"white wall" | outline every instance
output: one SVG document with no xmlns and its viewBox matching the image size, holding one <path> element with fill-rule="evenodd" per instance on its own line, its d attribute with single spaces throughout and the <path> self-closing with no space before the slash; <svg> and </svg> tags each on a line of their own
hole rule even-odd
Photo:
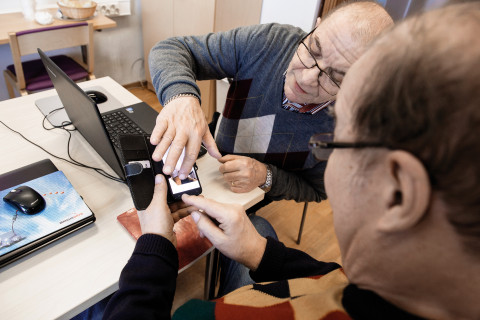
<svg viewBox="0 0 480 320">
<path fill-rule="evenodd" d="M 302 28 L 304 31 L 308 32 L 312 30 L 315 24 L 316 19 L 318 15 L 321 2 L 321 0 L 298 0 L 294 1 L 290 0 L 263 0 L 260 24 L 275 22 L 285 24 L 290 24 Z"/>
<path fill-rule="evenodd" d="M 97 78 L 105 76 L 111 77 L 122 85 L 136 82 L 145 79 L 143 64 L 143 44 L 141 22 L 141 0 L 131 0 L 131 15 L 111 18 L 118 23 L 116 28 L 107 29 L 94 33 L 95 47 L 95 68 L 94 72 Z M 0 45 L 0 71 L 4 70 L 6 66 L 13 63 L 9 45 Z M 5 100 L 9 98 L 6 89 L 3 74 L 0 78 L 0 100 Z M 0 9 L 8 8 L 7 2 L 11 4 L 13 0 L 0 0 Z"/>
</svg>

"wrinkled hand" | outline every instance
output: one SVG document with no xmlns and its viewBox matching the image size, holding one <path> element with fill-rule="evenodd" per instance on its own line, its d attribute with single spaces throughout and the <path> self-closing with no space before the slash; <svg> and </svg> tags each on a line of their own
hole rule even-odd
<svg viewBox="0 0 480 320">
<path fill-rule="evenodd" d="M 176 246 L 176 237 L 173 231 L 174 221 L 169 207 L 167 204 L 167 191 L 168 189 L 165 178 L 160 174 L 155 177 L 155 186 L 153 198 L 146 210 L 139 210 L 138 213 L 142 234 L 146 234 L 148 233 L 160 235 L 171 241 L 174 246 Z"/>
<path fill-rule="evenodd" d="M 185 148 L 185 157 L 179 172 L 180 179 L 185 179 L 187 175 L 191 172 L 193 165 L 197 158 L 201 143 L 203 142 L 209 154 L 217 159 L 221 157 L 214 140 L 210 132 L 204 115 L 197 98 L 191 97 L 179 97 L 170 102 L 166 107 L 164 107 L 157 117 L 155 126 L 150 139 L 152 144 L 157 146 L 152 156 L 153 160 L 160 161 L 169 147 L 171 147 L 163 168 L 163 174 L 170 175 L 173 171 L 184 148 Z"/>
<path fill-rule="evenodd" d="M 215 247 L 226 256 L 244 265 L 252 270 L 256 270 L 262 259 L 266 246 L 267 240 L 258 233 L 246 214 L 242 206 L 234 204 L 224 204 L 208 199 L 196 196 L 190 196 L 184 194 L 181 199 L 187 204 L 194 206 L 202 210 L 192 212 L 192 217 L 201 233 L 210 240 Z M 211 220 L 214 219 L 218 222 L 218 226 Z"/>
<path fill-rule="evenodd" d="M 217 160 L 222 163 L 219 170 L 222 173 L 225 180 L 229 184 L 232 191 L 238 193 L 243 193 L 251 191 L 256 187 L 262 186 L 266 181 L 267 173 L 266 166 L 262 163 L 252 158 L 235 155 L 227 155 Z"/>
</svg>

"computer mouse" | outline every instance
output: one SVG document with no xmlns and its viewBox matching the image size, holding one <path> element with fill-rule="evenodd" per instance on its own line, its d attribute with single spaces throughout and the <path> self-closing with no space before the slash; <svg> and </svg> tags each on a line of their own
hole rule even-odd
<svg viewBox="0 0 480 320">
<path fill-rule="evenodd" d="M 32 215 L 40 212 L 46 207 L 46 203 L 43 197 L 36 191 L 30 187 L 26 186 L 20 186 L 14 189 L 13 189 L 5 196 L 4 196 L 3 200 L 13 206 L 20 211 L 26 214 Z"/>
<path fill-rule="evenodd" d="M 107 96 L 103 93 L 99 91 L 93 90 L 88 90 L 90 91 L 85 91 L 85 92 L 95 103 L 100 104 L 105 102 L 108 100 Z"/>
</svg>

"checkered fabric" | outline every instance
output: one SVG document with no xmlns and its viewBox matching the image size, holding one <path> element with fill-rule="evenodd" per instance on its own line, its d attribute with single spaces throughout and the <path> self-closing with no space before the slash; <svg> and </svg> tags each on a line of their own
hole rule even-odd
<svg viewBox="0 0 480 320">
<path fill-rule="evenodd" d="M 317 163 L 309 153 L 308 140 L 314 134 L 320 132 L 333 132 L 333 119 L 327 114 L 326 109 L 333 102 L 328 102 L 321 105 L 308 105 L 304 106 L 290 103 L 284 104 L 285 100 L 281 99 L 283 94 L 283 79 L 278 79 L 279 86 L 277 99 L 273 101 L 265 101 L 266 97 L 257 94 L 258 88 L 254 86 L 254 79 L 233 81 L 228 92 L 225 106 L 216 138 L 217 145 L 223 154 L 232 154 L 245 155 L 286 170 L 311 168 Z"/>
</svg>

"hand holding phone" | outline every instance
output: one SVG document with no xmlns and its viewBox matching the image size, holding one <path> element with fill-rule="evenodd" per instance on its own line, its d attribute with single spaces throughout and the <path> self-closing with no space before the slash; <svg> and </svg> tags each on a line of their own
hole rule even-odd
<svg viewBox="0 0 480 320">
<path fill-rule="evenodd" d="M 149 136 L 145 135 L 121 135 L 119 138 L 120 148 L 122 156 L 122 160 L 127 181 L 136 210 L 145 210 L 151 202 L 153 196 L 156 174 L 163 174 L 168 182 L 167 202 L 170 203 L 181 200 L 181 194 L 199 195 L 202 191 L 195 166 L 185 180 L 180 180 L 177 174 L 172 176 L 164 175 L 162 171 L 163 167 L 163 160 L 158 162 L 153 160 L 152 156 L 155 146 L 151 145 Z M 176 166 L 180 168 L 184 155 L 184 150 Z M 167 150 L 165 157 L 169 154 Z"/>
</svg>

